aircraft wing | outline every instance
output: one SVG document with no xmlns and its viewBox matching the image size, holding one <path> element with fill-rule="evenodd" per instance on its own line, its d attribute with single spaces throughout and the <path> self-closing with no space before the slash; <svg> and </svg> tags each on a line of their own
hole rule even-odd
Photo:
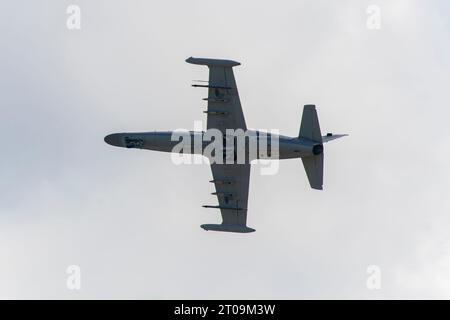
<svg viewBox="0 0 450 320">
<path fill-rule="evenodd" d="M 220 209 L 222 217 L 222 224 L 208 224 L 200 226 L 206 230 L 237 232 L 246 233 L 256 231 L 246 226 L 248 196 L 250 172 L 250 164 L 212 164 L 211 166 L 213 177 L 212 183 L 214 183 L 216 191 L 214 194 L 218 196 L 219 206 L 203 206 L 207 208 L 215 208 Z"/>
<path fill-rule="evenodd" d="M 226 129 L 247 129 L 232 68 L 241 64 L 230 60 L 207 59 L 190 57 L 185 61 L 192 64 L 205 65 L 209 67 L 209 79 L 208 84 L 194 84 L 193 87 L 204 87 L 208 89 L 208 95 L 205 99 L 208 105 L 206 112 L 208 116 L 207 123 L 207 129 L 219 129 L 225 137 Z M 200 227 L 207 230 L 248 233 L 256 230 L 246 227 L 248 195 L 250 172 L 250 164 L 214 164 L 211 165 L 213 177 L 212 183 L 214 183 L 216 192 L 212 193 L 218 197 L 219 205 L 215 206 L 206 205 L 203 207 L 220 209 L 222 217 L 222 224 L 205 224 Z"/>
<path fill-rule="evenodd" d="M 205 65 L 209 67 L 209 79 L 208 84 L 194 84 L 193 87 L 203 87 L 208 88 L 208 96 L 203 99 L 207 101 L 208 107 L 206 112 L 208 116 L 207 125 L 207 129 L 213 128 L 222 131 L 224 134 L 226 129 L 247 129 L 241 105 L 232 67 L 240 65 L 240 63 L 233 61 L 227 60 L 196 58 L 190 57 L 185 61 L 192 64 Z"/>
</svg>

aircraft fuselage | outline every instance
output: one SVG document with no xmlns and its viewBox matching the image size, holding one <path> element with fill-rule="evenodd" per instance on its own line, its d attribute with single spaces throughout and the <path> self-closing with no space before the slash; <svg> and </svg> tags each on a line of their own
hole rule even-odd
<svg viewBox="0 0 450 320">
<path fill-rule="evenodd" d="M 194 154 L 200 154 L 205 155 L 211 148 L 214 142 L 218 143 L 217 148 L 222 149 L 225 154 L 227 148 L 231 148 L 235 152 L 241 151 L 245 154 L 246 161 L 257 159 L 286 159 L 306 157 L 321 154 L 323 151 L 323 145 L 305 138 L 297 137 L 291 137 L 254 130 L 246 130 L 246 137 L 241 140 L 246 142 L 239 143 L 239 137 L 234 137 L 234 142 L 225 138 L 220 142 L 211 137 L 207 132 L 201 131 L 194 132 L 194 131 L 185 132 L 171 131 L 149 132 L 133 133 L 117 133 L 111 134 L 105 137 L 105 142 L 111 145 L 119 147 L 145 149 L 164 152 L 170 152 Z"/>
</svg>

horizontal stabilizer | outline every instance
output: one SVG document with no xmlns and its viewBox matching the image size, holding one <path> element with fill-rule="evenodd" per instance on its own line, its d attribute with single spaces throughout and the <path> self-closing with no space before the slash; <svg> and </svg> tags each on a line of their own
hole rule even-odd
<svg viewBox="0 0 450 320">
<path fill-rule="evenodd" d="M 301 157 L 311 188 L 318 190 L 323 190 L 323 163 L 324 159 L 323 153 L 318 155 L 302 158 Z"/>
<path fill-rule="evenodd" d="M 322 143 L 322 138 L 318 118 L 316 109 L 315 105 L 305 105 L 303 111 L 299 135 L 300 138 L 305 138 L 315 142 Z"/>
<path fill-rule="evenodd" d="M 223 224 L 204 224 L 200 227 L 207 231 L 211 230 L 212 231 L 232 232 L 241 233 L 250 233 L 255 231 L 255 229 L 250 228 L 246 226 L 241 225 Z"/>
</svg>

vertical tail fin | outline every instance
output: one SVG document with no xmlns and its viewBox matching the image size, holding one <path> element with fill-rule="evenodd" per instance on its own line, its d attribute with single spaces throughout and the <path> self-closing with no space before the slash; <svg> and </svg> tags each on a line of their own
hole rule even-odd
<svg viewBox="0 0 450 320">
<path fill-rule="evenodd" d="M 315 105 L 305 105 L 304 107 L 299 134 L 299 138 L 307 139 L 317 144 L 314 149 L 318 151 L 311 156 L 302 158 L 303 165 L 307 175 L 311 188 L 315 189 L 322 190 L 323 186 L 323 165 L 324 159 L 322 141 L 322 137 Z"/>
</svg>

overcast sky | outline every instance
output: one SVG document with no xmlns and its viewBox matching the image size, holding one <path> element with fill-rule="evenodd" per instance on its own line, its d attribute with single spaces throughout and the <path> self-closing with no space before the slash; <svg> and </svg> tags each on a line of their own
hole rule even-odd
<svg viewBox="0 0 450 320">
<path fill-rule="evenodd" d="M 119 1 L 115 0 L 29 1 L 1 1 L 0 38 L 0 134 L 2 141 L 0 164 L 0 298 L 276 298 L 450 298 L 450 172 L 449 163 L 450 111 L 450 5 L 448 1 L 391 0 L 361 1 L 210 1 Z M 204 91 L 189 87 L 193 79 L 207 79 L 207 68 L 187 64 L 183 61 L 190 56 L 235 59 L 243 64 L 234 70 L 248 127 L 279 130 L 283 134 L 297 136 L 303 104 L 316 103 L 323 132 L 350 133 L 349 137 L 326 144 L 324 191 L 310 190 L 300 159 L 281 161 L 278 175 L 262 177 L 256 165 L 251 174 L 248 225 L 258 231 L 248 234 L 205 232 L 198 225 L 220 222 L 220 213 L 202 208 L 203 204 L 216 204 L 208 165 L 173 165 L 169 154 L 111 147 L 102 138 L 111 132 L 192 129 L 195 120 L 204 120 Z M 66 7 L 74 3 L 81 8 L 81 30 L 68 30 Z M 70 264 L 81 267 L 81 290 L 68 290 L 66 269 Z M 378 265 L 381 271 L 381 290 L 369 290 L 366 285 L 369 265 Z M 368 5 L 375 5 L 382 10 L 380 30 L 367 28 Z"/>
</svg>

